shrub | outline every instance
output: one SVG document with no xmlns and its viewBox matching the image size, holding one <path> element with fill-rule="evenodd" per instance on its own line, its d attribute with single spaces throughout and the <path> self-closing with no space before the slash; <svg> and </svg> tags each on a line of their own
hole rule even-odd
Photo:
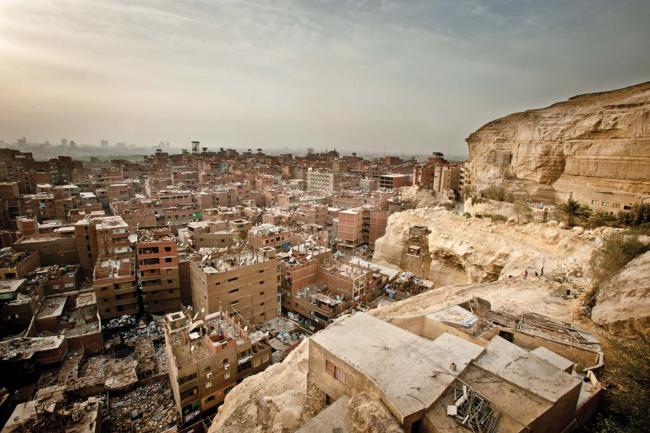
<svg viewBox="0 0 650 433">
<path fill-rule="evenodd" d="M 492 222 L 503 222 L 507 221 L 507 218 L 505 216 L 498 214 L 490 214 L 489 216 Z"/>
<path fill-rule="evenodd" d="M 646 245 L 639 241 L 637 236 L 628 232 L 620 232 L 610 235 L 605 241 L 602 247 L 595 251 L 590 260 L 590 265 L 593 277 L 592 286 L 595 289 L 587 299 L 589 306 L 593 306 L 596 296 L 601 285 L 618 273 L 625 265 L 635 258 L 650 250 L 650 246 Z"/>
<path fill-rule="evenodd" d="M 620 226 L 619 220 L 617 216 L 601 211 L 597 211 L 590 215 L 587 220 L 587 224 L 586 224 L 588 228 L 595 228 L 603 226 L 612 227 L 616 227 Z"/>
<path fill-rule="evenodd" d="M 514 202 L 514 209 L 517 216 L 518 221 L 529 221 L 532 219 L 533 213 L 532 209 L 527 203 L 519 199 Z"/>
<path fill-rule="evenodd" d="M 483 190 L 480 194 L 485 198 L 491 200 L 501 201 L 505 201 L 506 197 L 506 192 L 505 188 L 498 186 L 490 186 Z"/>
</svg>

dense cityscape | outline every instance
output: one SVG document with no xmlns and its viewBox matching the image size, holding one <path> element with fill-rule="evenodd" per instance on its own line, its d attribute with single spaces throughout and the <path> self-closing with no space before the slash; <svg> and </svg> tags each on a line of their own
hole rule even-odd
<svg viewBox="0 0 650 433">
<path fill-rule="evenodd" d="M 541 1 L 449 0 L 0 0 L 0 433 L 645 433 L 650 431 L 650 80 L 650 2 L 646 0 L 547 0 Z"/>
</svg>

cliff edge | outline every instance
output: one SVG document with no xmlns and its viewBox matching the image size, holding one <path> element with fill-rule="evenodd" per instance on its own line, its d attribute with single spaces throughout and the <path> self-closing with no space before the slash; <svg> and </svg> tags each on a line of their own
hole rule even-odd
<svg viewBox="0 0 650 433">
<path fill-rule="evenodd" d="M 580 95 L 544 108 L 515 113 L 487 123 L 468 136 L 469 157 L 468 166 L 474 187 L 479 191 L 490 185 L 506 186 L 509 191 L 547 202 L 562 201 L 572 194 L 577 200 L 615 210 L 637 203 L 639 195 L 650 191 L 650 82 L 616 90 Z"/>
</svg>

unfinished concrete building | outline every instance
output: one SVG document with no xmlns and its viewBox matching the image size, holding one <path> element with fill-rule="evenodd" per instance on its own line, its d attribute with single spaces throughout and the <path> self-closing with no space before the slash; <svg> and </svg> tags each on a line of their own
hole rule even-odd
<svg viewBox="0 0 650 433">
<path fill-rule="evenodd" d="M 211 409 L 222 403 L 229 391 L 241 380 L 264 369 L 271 364 L 271 348 L 265 339 L 253 340 L 237 316 L 220 311 L 205 316 L 202 320 L 194 321 L 183 312 L 172 313 L 165 316 L 165 344 L 168 362 L 168 372 L 177 409 L 184 422 L 188 422 L 198 417 L 200 413 Z"/>
<path fill-rule="evenodd" d="M 45 291 L 46 295 L 58 294 L 77 290 L 79 281 L 79 265 L 54 265 L 50 266 L 36 268 L 36 274 L 42 276 L 47 279 L 47 282 Z"/>
<path fill-rule="evenodd" d="M 124 258 L 120 259 L 101 259 L 95 267 L 93 278 L 93 287 L 96 295 L 97 303 L 97 308 L 102 319 L 108 319 L 121 316 L 127 314 L 137 314 L 139 311 L 138 288 L 136 283 L 135 262 L 132 258 Z"/>
<path fill-rule="evenodd" d="M 290 255 L 280 262 L 281 278 L 280 282 L 282 307 L 292 319 L 299 321 L 312 330 L 324 328 L 342 313 L 351 307 L 375 298 L 377 288 L 382 287 L 386 280 L 383 275 L 368 267 L 345 260 L 332 259 L 331 250 L 321 246 L 304 244 L 293 248 Z"/>
<path fill-rule="evenodd" d="M 394 319 L 389 323 L 363 313 L 358 313 L 317 334 L 309 342 L 308 395 L 325 409 L 318 415 L 323 421 L 345 419 L 345 409 L 339 405 L 327 405 L 339 399 L 366 392 L 376 395 L 406 432 L 546 432 L 566 431 L 585 422 L 596 410 L 601 389 L 595 374 L 603 367 L 603 355 L 597 342 L 589 335 L 569 325 L 531 313 L 515 316 L 491 310 L 489 302 L 474 298 L 468 302 L 443 308 L 420 316 Z M 315 432 L 313 426 L 320 423 L 311 423 L 299 433 Z M 349 431 L 343 420 L 340 432 Z"/>
<path fill-rule="evenodd" d="M 277 261 L 274 247 L 265 247 L 257 251 L 222 251 L 214 255 L 206 255 L 199 261 L 190 263 L 190 272 L 194 310 L 203 314 L 210 314 L 225 309 L 235 311 L 252 324 L 260 323 L 271 319 L 277 315 L 277 292 L 278 284 Z"/>
<path fill-rule="evenodd" d="M 178 260 L 176 239 L 167 228 L 138 229 L 136 246 L 137 256 L 137 267 L 138 283 L 142 298 L 143 311 L 156 314 L 179 311 L 181 295 Z"/>
</svg>

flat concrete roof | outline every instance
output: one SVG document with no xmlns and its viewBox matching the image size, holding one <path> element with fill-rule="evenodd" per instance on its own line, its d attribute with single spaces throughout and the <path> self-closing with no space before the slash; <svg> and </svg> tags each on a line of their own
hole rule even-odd
<svg viewBox="0 0 650 433">
<path fill-rule="evenodd" d="M 312 341 L 347 363 L 375 383 L 389 401 L 399 412 L 401 416 L 400 423 L 407 416 L 427 409 L 444 393 L 447 388 L 471 361 L 475 359 L 484 351 L 483 347 L 447 333 L 443 334 L 434 341 L 421 337 L 364 313 L 357 314 L 337 322 L 312 337 Z"/>
<path fill-rule="evenodd" d="M 390 266 L 382 265 L 370 262 L 363 259 L 357 256 L 353 256 L 349 259 L 351 263 L 366 267 L 367 267 L 380 273 L 387 276 L 389 279 L 389 281 L 393 281 L 401 272 L 400 268 L 395 268 Z"/>
<path fill-rule="evenodd" d="M 541 346 L 529 352 L 546 361 L 552 365 L 568 373 L 570 373 L 574 366 L 574 362 L 544 347 Z"/>
<path fill-rule="evenodd" d="M 500 337 L 495 336 L 486 347 L 485 353 L 475 361 L 476 365 L 485 370 L 503 378 L 508 381 L 522 388 L 551 402 L 555 402 L 578 386 L 581 381 L 537 356 L 511 343 Z"/>
<path fill-rule="evenodd" d="M 452 305 L 425 315 L 426 318 L 446 323 L 454 324 L 466 328 L 471 328 L 474 323 L 478 320 L 478 317 L 471 312 L 458 305 Z"/>
</svg>

